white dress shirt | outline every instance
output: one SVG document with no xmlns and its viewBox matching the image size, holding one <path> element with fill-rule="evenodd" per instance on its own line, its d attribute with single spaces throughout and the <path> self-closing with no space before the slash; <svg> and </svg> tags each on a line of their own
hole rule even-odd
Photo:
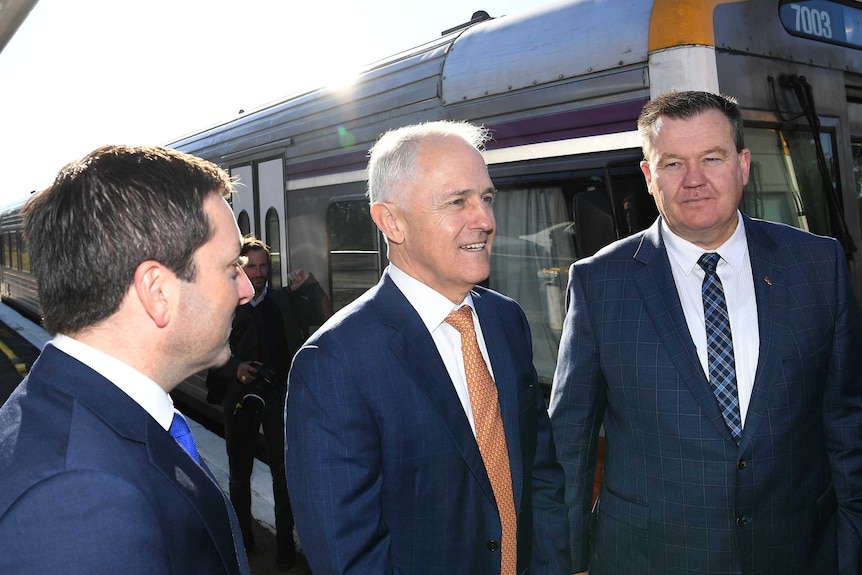
<svg viewBox="0 0 862 575">
<path fill-rule="evenodd" d="M 268 285 L 265 286 L 261 293 L 259 297 L 254 298 L 248 302 L 253 307 L 255 307 L 262 302 L 265 298 L 268 292 Z"/>
<path fill-rule="evenodd" d="M 758 362 L 760 341 L 754 284 L 744 225 L 741 215 L 737 211 L 738 223 L 733 235 L 723 244 L 713 251 L 720 255 L 716 273 L 721 281 L 725 295 L 732 335 L 737 381 L 740 415 L 744 426 L 754 384 L 754 378 Z M 662 237 L 668 254 L 674 279 L 690 333 L 703 369 L 708 379 L 708 366 L 705 324 L 702 295 L 702 284 L 705 273 L 697 262 L 706 251 L 673 233 L 662 218 L 661 227 Z"/>
<path fill-rule="evenodd" d="M 456 305 L 443 295 L 417 280 L 390 263 L 389 268 L 390 277 L 417 312 L 430 333 L 450 377 L 451 381 L 460 400 L 466 416 L 475 436 L 475 425 L 466 380 L 464 361 L 461 349 L 461 336 L 457 329 L 444 320 L 453 311 L 467 304 L 472 308 L 473 321 L 479 346 L 487 367 L 493 379 L 493 373 L 481 328 L 472 300 L 472 296 L 468 293 L 464 301 Z"/>
<path fill-rule="evenodd" d="M 117 359 L 75 339 L 58 333 L 49 343 L 59 350 L 80 361 L 107 379 L 139 405 L 148 413 L 167 431 L 173 421 L 174 407 L 170 395 L 158 384 L 138 371 Z"/>
</svg>

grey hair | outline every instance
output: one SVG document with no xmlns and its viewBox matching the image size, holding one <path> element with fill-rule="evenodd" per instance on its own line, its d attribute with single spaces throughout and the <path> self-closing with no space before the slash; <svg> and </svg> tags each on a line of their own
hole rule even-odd
<svg viewBox="0 0 862 575">
<path fill-rule="evenodd" d="M 413 176 L 419 145 L 430 140 L 448 137 L 459 137 L 481 152 L 485 144 L 490 138 L 490 133 L 487 128 L 466 122 L 443 120 L 412 125 L 391 130 L 383 134 L 369 151 L 369 163 L 367 169 L 368 186 L 367 195 L 371 204 L 387 201 L 396 201 L 404 184 Z"/>
</svg>

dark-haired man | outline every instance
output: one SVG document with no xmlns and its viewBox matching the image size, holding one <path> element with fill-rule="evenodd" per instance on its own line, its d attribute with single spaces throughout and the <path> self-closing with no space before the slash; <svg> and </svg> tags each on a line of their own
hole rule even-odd
<svg viewBox="0 0 862 575">
<path fill-rule="evenodd" d="M 862 323 L 840 244 L 784 225 L 750 219 L 737 211 L 750 168 L 750 151 L 744 147 L 742 114 L 735 99 L 705 92 L 669 92 L 647 103 L 638 122 L 645 160 L 640 164 L 661 216 L 652 227 L 574 264 L 570 270 L 566 316 L 550 407 L 559 456 L 566 472 L 574 570 L 602 574 L 858 574 L 862 541 Z M 607 448 L 601 491 L 594 509 L 591 500 L 599 430 L 603 424 Z"/>
<path fill-rule="evenodd" d="M 272 479 L 277 537 L 276 568 L 289 570 L 296 562 L 296 550 L 293 535 L 294 522 L 288 494 L 284 460 L 284 407 L 287 377 L 292 357 L 306 338 L 312 326 L 322 324 L 329 315 L 329 299 L 314 277 L 302 269 L 291 271 L 288 289 L 269 289 L 271 259 L 269 246 L 257 238 L 247 237 L 242 241 L 241 254 L 245 259 L 243 269 L 254 289 L 254 297 L 246 303 L 237 307 L 230 338 L 231 356 L 225 365 L 208 373 L 208 387 L 224 389 L 221 403 L 224 411 L 225 437 L 229 463 L 229 487 L 231 500 L 237 513 L 247 552 L 255 548 L 255 541 L 252 529 L 251 494 L 251 479 L 259 429 L 263 429 Z"/>
<path fill-rule="evenodd" d="M 174 410 L 169 392 L 188 376 L 228 360 L 231 322 L 236 305 L 249 301 L 253 291 L 241 267 L 239 232 L 225 198 L 233 191 L 229 175 L 212 163 L 164 148 L 109 146 L 65 167 L 48 190 L 31 198 L 25 209 L 25 227 L 32 267 L 38 281 L 45 328 L 56 335 L 0 412 L 0 573 L 248 574 L 249 570 L 234 510 L 200 459 L 182 414 Z"/>
</svg>

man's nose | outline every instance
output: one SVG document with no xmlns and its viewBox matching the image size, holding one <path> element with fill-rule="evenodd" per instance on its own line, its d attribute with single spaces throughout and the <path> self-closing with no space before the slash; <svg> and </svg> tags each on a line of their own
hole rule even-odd
<svg viewBox="0 0 862 575">
<path fill-rule="evenodd" d="M 686 167 L 683 181 L 683 185 L 688 188 L 693 188 L 703 186 L 705 183 L 705 179 L 702 167 L 698 163 L 693 163 Z"/>
<path fill-rule="evenodd" d="M 248 277 L 244 275 L 237 275 L 239 304 L 242 305 L 251 300 L 254 295 L 254 289 Z"/>
<path fill-rule="evenodd" d="M 480 229 L 487 232 L 491 232 L 495 227 L 495 218 L 491 204 L 484 202 L 478 202 L 471 212 L 472 229 Z"/>
</svg>

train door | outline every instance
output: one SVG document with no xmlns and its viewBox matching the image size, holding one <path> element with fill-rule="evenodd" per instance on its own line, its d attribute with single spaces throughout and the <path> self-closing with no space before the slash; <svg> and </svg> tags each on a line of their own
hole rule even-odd
<svg viewBox="0 0 862 575">
<path fill-rule="evenodd" d="M 232 168 L 230 172 L 237 181 L 237 192 L 233 199 L 233 209 L 242 235 L 253 234 L 270 246 L 271 255 L 270 287 L 279 288 L 285 285 L 288 265 L 284 209 L 285 204 L 284 173 L 283 161 L 281 157 Z"/>
<path fill-rule="evenodd" d="M 382 240 L 369 214 L 369 205 L 365 194 L 366 184 L 364 178 L 365 172 L 361 171 L 348 181 L 329 185 L 323 178 L 289 181 L 287 195 L 289 219 L 288 228 L 291 262 L 292 266 L 302 268 L 313 274 L 330 296 L 333 311 L 337 311 L 376 284 L 386 264 Z"/>
<path fill-rule="evenodd" d="M 254 193 L 253 170 L 251 165 L 245 165 L 236 167 L 230 169 L 230 175 L 235 180 L 236 193 L 231 197 L 231 202 L 238 226 L 243 236 L 254 233 L 253 225 L 254 217 Z"/>
<path fill-rule="evenodd" d="M 288 262 L 286 245 L 283 239 L 287 237 L 285 231 L 285 184 L 283 159 L 279 157 L 256 164 L 259 202 L 259 237 L 270 247 L 271 255 L 270 284 L 272 288 L 279 288 L 286 284 Z"/>
</svg>

